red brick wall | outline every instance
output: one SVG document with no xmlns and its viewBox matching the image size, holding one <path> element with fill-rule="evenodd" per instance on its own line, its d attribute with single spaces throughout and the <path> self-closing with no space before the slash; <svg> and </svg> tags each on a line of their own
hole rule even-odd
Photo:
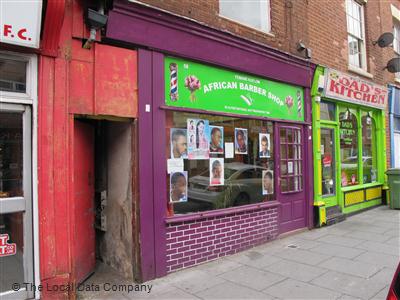
<svg viewBox="0 0 400 300">
<path fill-rule="evenodd" d="M 198 220 L 169 224 L 167 228 L 167 271 L 170 272 L 198 264 L 238 252 L 263 243 L 276 238 L 278 234 L 278 207 L 266 208 L 234 213 L 216 217 L 210 217 Z"/>
</svg>

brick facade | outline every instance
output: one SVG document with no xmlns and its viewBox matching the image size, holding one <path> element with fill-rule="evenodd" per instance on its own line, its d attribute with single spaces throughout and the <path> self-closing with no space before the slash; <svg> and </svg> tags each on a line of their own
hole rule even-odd
<svg viewBox="0 0 400 300">
<path fill-rule="evenodd" d="M 248 211 L 244 211 L 216 217 L 209 217 L 197 220 L 169 224 L 167 228 L 167 271 L 170 272 L 236 253 L 276 238 L 278 234 L 278 207 L 271 208 L 259 208 Z"/>
</svg>

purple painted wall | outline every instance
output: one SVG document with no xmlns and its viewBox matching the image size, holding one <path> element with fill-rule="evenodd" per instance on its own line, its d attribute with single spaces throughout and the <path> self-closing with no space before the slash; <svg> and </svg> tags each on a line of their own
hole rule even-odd
<svg viewBox="0 0 400 300">
<path fill-rule="evenodd" d="M 236 253 L 261 244 L 276 238 L 278 234 L 278 203 L 271 207 L 261 208 L 224 215 L 220 216 L 210 217 L 190 221 L 171 223 L 167 225 L 167 271 L 170 272 Z"/>
<path fill-rule="evenodd" d="M 312 160 L 312 144 L 308 137 L 310 131 L 308 127 L 311 123 L 311 114 L 310 91 L 315 65 L 309 62 L 274 49 L 209 28 L 198 23 L 134 3 L 122 0 L 115 0 L 113 10 L 109 12 L 106 36 L 108 41 L 122 44 L 126 47 L 139 48 L 138 78 L 139 82 L 139 163 L 141 268 L 143 281 L 165 275 L 167 272 L 215 258 L 237 252 L 276 237 L 279 229 L 279 202 L 275 202 L 274 207 L 269 206 L 249 209 L 245 207 L 220 215 L 216 212 L 204 217 L 198 214 L 185 216 L 185 221 L 167 219 L 166 164 L 165 147 L 166 143 L 165 126 L 163 62 L 164 54 L 196 60 L 202 63 L 215 65 L 295 85 L 305 87 L 305 122 L 297 123 L 303 126 L 305 157 L 305 200 L 307 225 L 312 227 L 312 185 L 313 181 Z M 208 223 L 216 221 L 230 233 L 225 234 L 223 242 L 217 238 L 219 228 L 208 233 Z M 194 240 L 192 247 L 173 240 L 171 231 L 185 239 Z M 195 229 L 195 233 L 185 232 L 186 225 Z M 238 234 L 245 239 L 239 243 L 234 243 Z M 238 215 L 244 223 L 236 224 Z M 151 111 L 145 111 L 148 104 Z M 275 134 L 276 144 L 280 142 Z M 207 234 L 207 241 L 203 240 Z M 243 225 L 248 227 L 237 228 Z"/>
</svg>

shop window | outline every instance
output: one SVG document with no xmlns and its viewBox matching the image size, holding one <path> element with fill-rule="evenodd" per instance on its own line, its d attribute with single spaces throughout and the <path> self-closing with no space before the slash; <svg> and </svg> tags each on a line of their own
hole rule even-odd
<svg viewBox="0 0 400 300">
<path fill-rule="evenodd" d="M 339 114 L 340 126 L 340 146 L 341 168 L 341 184 L 344 188 L 344 186 L 355 185 L 359 184 L 358 173 L 359 162 L 358 149 L 358 124 L 355 110 L 345 109 Z"/>
<path fill-rule="evenodd" d="M 363 113 L 362 120 L 361 118 L 362 124 L 362 151 L 363 155 L 362 159 L 363 167 L 363 183 L 371 183 L 377 181 L 377 161 L 376 140 L 376 136 L 375 132 L 376 128 L 374 119 L 371 117 L 371 113 Z"/>
<path fill-rule="evenodd" d="M 0 57 L 0 91 L 8 92 L 21 93 L 26 93 L 26 76 L 27 62 L 9 59 L 4 58 Z"/>
<path fill-rule="evenodd" d="M 23 141 L 22 118 L 22 113 L 16 113 L 0 112 L 0 199 L 12 197 L 23 196 Z"/>
<path fill-rule="evenodd" d="M 252 1 L 244 0 L 238 0 L 234 1 L 230 0 L 219 0 L 219 12 L 221 16 L 225 17 L 243 24 L 266 32 L 270 32 L 271 25 L 270 24 L 270 4 L 269 0 Z"/>
<path fill-rule="evenodd" d="M 183 161 L 183 167 L 178 167 L 170 171 L 167 182 L 168 189 L 167 193 L 169 204 L 169 214 L 180 214 L 219 209 L 263 202 L 275 199 L 274 185 L 273 136 L 273 123 L 259 120 L 253 120 L 209 115 L 168 111 L 166 115 L 167 119 L 167 149 L 166 154 L 168 159 L 175 158 L 167 163 Z"/>
<path fill-rule="evenodd" d="M 358 68 L 362 69 L 366 69 L 366 56 L 364 26 L 364 8 L 361 4 L 354 0 L 346 0 L 346 11 L 347 23 L 349 58 L 349 65 Z"/>
<path fill-rule="evenodd" d="M 335 104 L 333 103 L 322 101 L 321 100 L 320 107 L 320 116 L 321 120 L 335 121 Z"/>
<path fill-rule="evenodd" d="M 302 179 L 302 168 L 302 150 L 301 133 L 300 129 L 294 128 L 280 128 L 280 149 L 281 155 L 280 159 L 281 177 L 281 190 L 283 193 L 288 192 L 297 192 L 303 190 Z"/>
</svg>

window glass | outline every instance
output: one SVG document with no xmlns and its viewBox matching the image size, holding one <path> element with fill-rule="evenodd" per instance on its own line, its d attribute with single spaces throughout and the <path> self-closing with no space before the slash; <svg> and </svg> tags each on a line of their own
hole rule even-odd
<svg viewBox="0 0 400 300">
<path fill-rule="evenodd" d="M 27 92 L 26 91 L 26 68 L 27 64 L 26 62 L 0 58 L 0 91 L 23 93 Z"/>
<path fill-rule="evenodd" d="M 169 215 L 180 214 L 218 209 L 262 202 L 275 199 L 274 185 L 273 136 L 273 126 L 272 122 L 200 114 L 166 111 L 167 125 L 166 131 L 167 139 L 167 158 L 178 158 L 180 152 L 184 162 L 183 169 L 169 174 L 167 181 L 167 194 L 169 202 Z M 182 133 L 187 143 L 179 143 Z M 178 138 L 176 131 L 180 131 Z"/>
<path fill-rule="evenodd" d="M 16 213 L 0 214 L 0 232 L 1 238 L 0 243 L 2 247 L 1 251 L 2 255 L 0 258 L 0 294 L 10 290 L 14 283 L 20 283 L 25 282 L 23 261 L 24 251 L 24 232 L 23 219 L 24 215 L 21 211 Z"/>
<path fill-rule="evenodd" d="M 10 113 L 0 112 L 0 199 L 10 197 L 23 196 L 23 184 L 22 180 L 23 168 L 23 142 L 22 119 L 22 113 Z"/>
<path fill-rule="evenodd" d="M 335 182 L 336 175 L 335 170 L 335 145 L 334 128 L 321 128 L 321 147 L 320 145 L 321 158 L 322 190 L 322 196 L 332 195 L 336 194 L 335 187 L 336 183 Z"/>
<path fill-rule="evenodd" d="M 220 15 L 221 15 L 249 26 L 265 31 L 270 31 L 269 3 L 269 0 L 247 1 L 249 0 L 219 0 L 219 11 Z"/>
<path fill-rule="evenodd" d="M 400 131 L 400 118 L 396 117 L 393 118 L 394 122 L 394 130 L 396 131 Z"/>
<path fill-rule="evenodd" d="M 349 58 L 349 64 L 360 68 L 364 68 L 363 61 L 365 56 L 364 33 L 363 6 L 354 0 L 346 0 L 346 13 L 347 23 Z"/>
<path fill-rule="evenodd" d="M 320 116 L 321 120 L 324 120 L 335 121 L 335 104 L 333 103 L 322 101 L 321 100 L 320 107 Z"/>
<path fill-rule="evenodd" d="M 339 115 L 340 125 L 340 146 L 341 168 L 341 185 L 344 186 L 355 185 L 359 183 L 358 178 L 358 127 L 356 113 L 354 110 L 344 108 Z"/>
<path fill-rule="evenodd" d="M 398 57 L 400 54 L 400 23 L 395 19 L 393 19 L 393 26 L 394 24 L 393 31 L 394 39 L 393 43 L 393 47 L 394 51 L 397 55 Z M 396 72 L 395 75 L 397 79 L 400 79 L 400 72 Z"/>
<path fill-rule="evenodd" d="M 362 149 L 363 155 L 362 159 L 363 163 L 363 183 L 369 183 L 377 181 L 377 162 L 376 143 L 375 122 L 373 118 L 371 117 L 372 113 L 363 113 L 362 119 Z"/>
<path fill-rule="evenodd" d="M 281 188 L 282 192 L 294 192 L 302 190 L 302 180 L 301 182 L 302 170 L 301 133 L 300 129 L 291 127 L 280 127 L 280 149 L 281 155 L 280 159 L 281 177 Z"/>
</svg>

